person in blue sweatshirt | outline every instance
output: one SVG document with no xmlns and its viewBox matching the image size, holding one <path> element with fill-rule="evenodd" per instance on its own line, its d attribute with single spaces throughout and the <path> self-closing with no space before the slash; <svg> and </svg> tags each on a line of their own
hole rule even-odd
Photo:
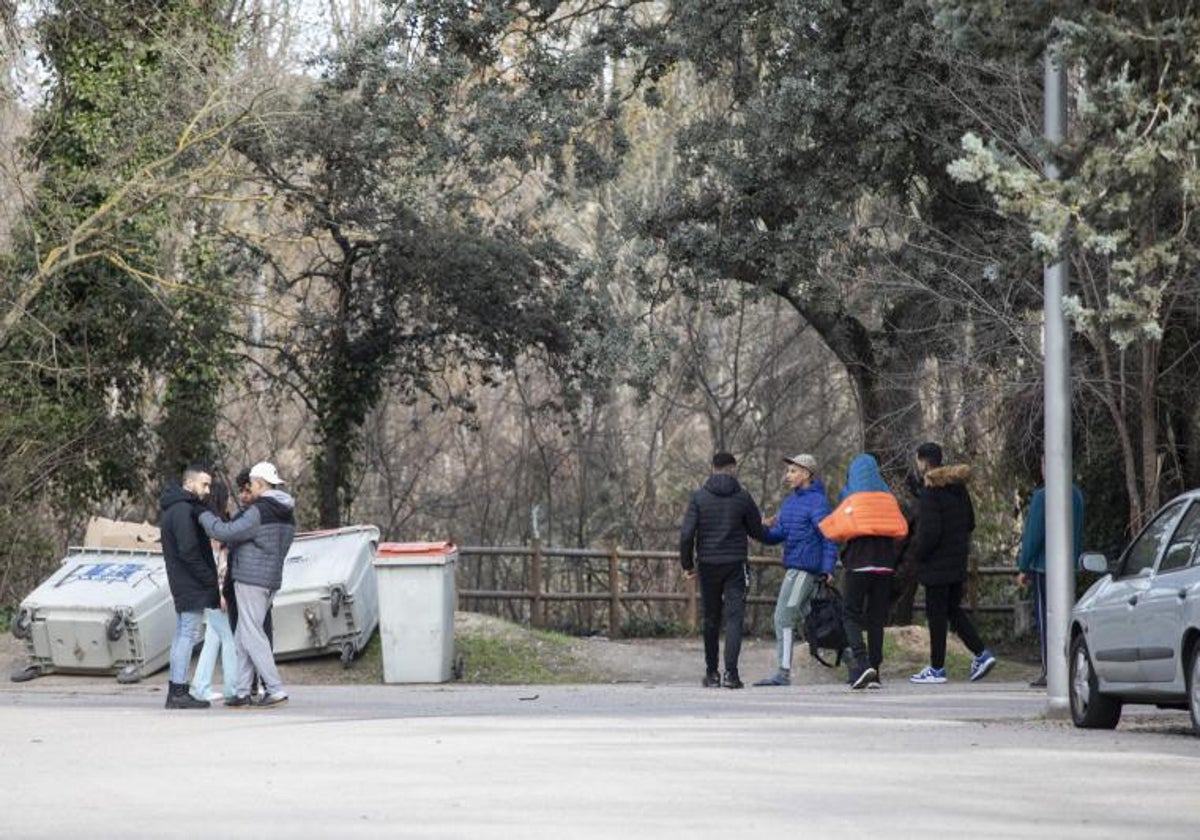
<svg viewBox="0 0 1200 840">
<path fill-rule="evenodd" d="M 817 459 L 812 454 L 799 454 L 784 460 L 786 467 L 784 482 L 793 489 L 785 499 L 777 515 L 766 520 L 763 542 L 769 545 L 784 543 L 783 564 L 786 572 L 777 599 L 774 617 L 774 627 L 776 638 L 776 672 L 771 676 L 756 682 L 756 686 L 789 686 L 793 642 L 796 630 L 808 613 L 811 599 L 819 579 L 830 583 L 837 558 L 837 545 L 823 536 L 818 525 L 831 511 L 823 483 L 817 477 Z"/>
<path fill-rule="evenodd" d="M 1030 683 L 1031 687 L 1045 687 L 1047 660 L 1045 544 L 1046 530 L 1045 488 L 1044 483 L 1034 491 L 1025 520 L 1017 562 L 1017 584 L 1022 588 L 1032 586 L 1035 614 L 1035 621 L 1039 634 L 1041 662 L 1042 667 L 1040 676 Z M 1072 483 L 1071 489 L 1073 522 L 1072 564 L 1076 562 L 1081 552 L 1084 511 L 1084 497 L 1079 487 Z M 1041 470 L 1044 482 L 1045 460 L 1044 453 L 1041 459 Z"/>
</svg>

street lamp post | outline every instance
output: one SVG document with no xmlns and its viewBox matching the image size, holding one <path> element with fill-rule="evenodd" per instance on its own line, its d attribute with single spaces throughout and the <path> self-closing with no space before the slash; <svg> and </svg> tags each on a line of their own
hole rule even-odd
<svg viewBox="0 0 1200 840">
<path fill-rule="evenodd" d="M 1066 231 L 1060 231 L 1062 238 L 1057 262 L 1044 267 L 1044 415 L 1047 615 L 1046 651 L 1048 715 L 1063 716 L 1068 708 L 1067 628 L 1074 595 L 1074 571 L 1071 484 L 1071 401 L 1069 375 L 1069 345 L 1062 300 L 1068 283 L 1068 262 L 1065 237 Z M 1064 139 L 1067 125 L 1067 95 L 1066 74 L 1056 50 L 1051 46 L 1046 51 L 1044 77 L 1044 111 L 1045 138 L 1052 148 Z M 1053 160 L 1047 159 L 1044 171 L 1047 178 L 1057 180 L 1060 174 Z"/>
</svg>

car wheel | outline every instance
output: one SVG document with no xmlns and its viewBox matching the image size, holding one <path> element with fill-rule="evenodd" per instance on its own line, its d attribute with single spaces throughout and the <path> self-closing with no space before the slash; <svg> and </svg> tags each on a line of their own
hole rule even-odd
<svg viewBox="0 0 1200 840">
<path fill-rule="evenodd" d="M 1187 675 L 1188 705 L 1194 734 L 1200 737 L 1200 643 L 1195 643 L 1192 647 L 1189 659 Z"/>
<path fill-rule="evenodd" d="M 1071 716 L 1075 726 L 1083 728 L 1114 729 L 1120 718 L 1122 702 L 1099 692 L 1097 678 L 1091 662 L 1086 640 L 1082 633 L 1072 641 L 1069 674 L 1069 693 Z"/>
</svg>

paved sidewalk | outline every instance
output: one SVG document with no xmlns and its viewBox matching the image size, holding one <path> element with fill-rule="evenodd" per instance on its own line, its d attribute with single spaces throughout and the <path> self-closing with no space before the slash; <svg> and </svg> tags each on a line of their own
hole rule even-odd
<svg viewBox="0 0 1200 840">
<path fill-rule="evenodd" d="M 805 837 L 1196 837 L 1200 802 L 1192 789 L 1200 773 L 1200 740 L 1189 736 L 1186 714 L 1131 714 L 1118 732 L 1082 732 L 1060 721 L 1044 721 L 1045 696 L 1015 684 L 981 683 L 933 687 L 889 686 L 882 692 L 847 692 L 841 685 L 732 691 L 673 686 L 449 686 L 293 687 L 290 705 L 272 710 L 165 711 L 158 686 L 92 686 L 78 690 L 30 685 L 0 688 L 0 744 L 4 744 L 0 792 L 0 837 L 614 837 L 800 836 Z"/>
</svg>

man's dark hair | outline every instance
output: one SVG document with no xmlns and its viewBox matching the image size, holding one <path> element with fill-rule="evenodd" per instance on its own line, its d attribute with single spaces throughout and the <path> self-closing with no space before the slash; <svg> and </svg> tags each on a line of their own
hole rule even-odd
<svg viewBox="0 0 1200 840">
<path fill-rule="evenodd" d="M 182 481 L 186 481 L 201 474 L 212 475 L 209 466 L 200 462 L 191 462 L 185 468 L 181 477 Z"/>
<path fill-rule="evenodd" d="M 939 444 L 932 442 L 927 442 L 922 444 L 917 448 L 916 453 L 917 457 L 925 461 L 933 467 L 941 466 L 943 462 L 943 450 Z"/>
<path fill-rule="evenodd" d="M 243 468 L 237 475 L 235 479 L 235 484 L 239 490 L 245 489 L 249 487 L 251 483 L 250 474 L 250 468 Z"/>
<path fill-rule="evenodd" d="M 720 469 L 731 467 L 736 465 L 736 458 L 729 452 L 722 451 L 714 454 L 712 461 L 713 468 Z"/>
</svg>

